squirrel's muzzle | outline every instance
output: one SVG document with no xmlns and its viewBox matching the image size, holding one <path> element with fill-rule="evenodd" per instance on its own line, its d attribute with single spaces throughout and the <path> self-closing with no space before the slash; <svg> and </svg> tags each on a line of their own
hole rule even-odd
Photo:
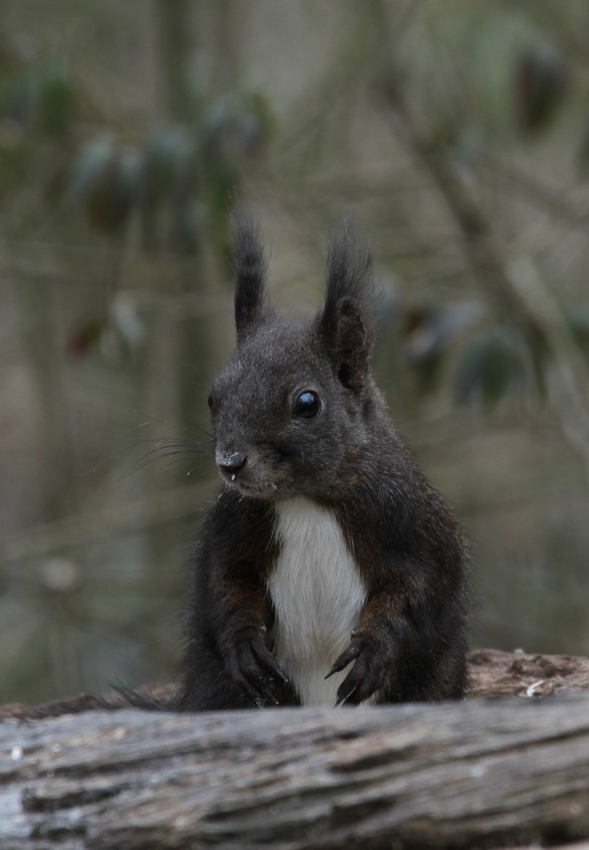
<svg viewBox="0 0 589 850">
<path fill-rule="evenodd" d="M 238 473 L 243 469 L 247 462 L 247 457 L 244 453 L 237 451 L 223 451 L 217 448 L 215 455 L 216 462 L 220 470 L 226 475 L 233 480 Z"/>
</svg>

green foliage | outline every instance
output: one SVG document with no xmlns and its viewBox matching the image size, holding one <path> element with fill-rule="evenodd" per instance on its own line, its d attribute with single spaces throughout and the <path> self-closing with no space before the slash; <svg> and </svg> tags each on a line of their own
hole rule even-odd
<svg viewBox="0 0 589 850">
<path fill-rule="evenodd" d="M 403 332 L 405 337 L 404 348 L 405 359 L 416 379 L 416 388 L 418 395 L 425 395 L 433 391 L 438 387 L 449 352 L 461 335 L 478 322 L 481 312 L 480 306 L 470 301 L 442 308 L 413 308 L 405 312 Z"/>
<path fill-rule="evenodd" d="M 553 126 L 569 93 L 578 82 L 568 59 L 563 53 L 555 33 L 544 30 L 533 14 L 524 15 L 519 8 L 491 2 L 434 4 L 422 14 L 431 27 L 422 56 L 411 58 L 411 87 L 420 81 L 419 97 L 431 127 L 432 144 L 454 145 L 464 133 L 472 133 L 475 128 L 487 137 L 507 137 L 521 133 L 528 140 Z M 419 34 L 423 48 L 424 29 Z"/>
<path fill-rule="evenodd" d="M 463 355 L 456 379 L 455 391 L 457 402 L 463 404 L 480 398 L 486 405 L 493 406 L 510 391 L 521 385 L 523 378 L 523 366 L 518 336 L 510 328 L 500 327 L 487 334 L 478 337 L 469 345 Z"/>
<path fill-rule="evenodd" d="M 524 132 L 529 134 L 536 133 L 549 127 L 558 113 L 569 88 L 569 75 L 565 61 L 559 53 L 545 45 L 541 45 L 533 49 L 522 53 L 517 60 L 515 71 L 515 88 L 519 122 Z"/>
<path fill-rule="evenodd" d="M 582 179 L 586 180 L 589 176 L 589 116 L 587 116 L 585 120 L 577 156 L 579 173 Z"/>
<path fill-rule="evenodd" d="M 90 225 L 99 232 L 112 235 L 119 233 L 128 221 L 130 213 L 139 198 L 143 170 L 140 155 L 135 151 L 122 151 L 115 148 L 112 137 L 105 136 L 84 146 L 72 171 L 70 186 L 70 196 L 80 202 L 84 208 Z"/>
<path fill-rule="evenodd" d="M 169 212 L 168 245 L 183 253 L 191 253 L 197 250 L 203 231 L 207 228 L 221 249 L 225 249 L 228 217 L 244 164 L 259 156 L 269 136 L 271 122 L 264 102 L 258 95 L 244 96 L 235 93 L 221 98 L 210 106 L 203 119 L 196 127 L 169 126 L 161 128 L 133 150 L 123 149 L 115 140 L 112 134 L 99 136 L 82 146 L 71 170 L 68 195 L 84 208 L 90 226 L 98 232 L 111 235 L 122 232 L 132 213 L 137 210 L 142 219 L 145 249 L 155 250 L 161 241 L 160 233 L 165 209 Z"/>
<path fill-rule="evenodd" d="M 212 104 L 204 120 L 205 145 L 208 152 L 213 158 L 235 161 L 255 156 L 264 146 L 270 137 L 272 126 L 272 120 L 266 103 L 260 95 L 254 94 L 243 95 L 234 91 L 222 97 Z"/>
<path fill-rule="evenodd" d="M 75 87 L 70 74 L 62 67 L 55 64 L 43 64 L 38 67 L 26 69 L 11 67 L 4 76 L 0 71 L 0 198 L 10 201 L 32 182 L 41 184 L 41 195 L 51 203 L 61 194 L 65 185 L 65 170 L 72 151 L 72 137 L 76 115 L 76 102 Z M 45 167 L 39 169 L 42 160 Z"/>
<path fill-rule="evenodd" d="M 33 69 L 28 69 L 8 79 L 0 100 L 0 110 L 3 116 L 7 117 L 27 128 L 28 132 L 40 132 L 52 135 L 61 135 L 69 129 L 75 116 L 75 99 L 73 82 L 70 75 L 64 68 L 52 64 Z"/>
<path fill-rule="evenodd" d="M 64 69 L 49 67 L 39 75 L 37 86 L 37 98 L 38 120 L 39 127 L 47 133 L 59 135 L 67 131 L 74 116 L 74 107 L 75 101 L 73 87 L 71 79 Z"/>
<path fill-rule="evenodd" d="M 568 312 L 567 317 L 568 326 L 575 340 L 586 358 L 589 358 L 589 306 L 580 306 Z"/>
<path fill-rule="evenodd" d="M 569 326 L 577 341 L 584 346 L 589 346 L 589 306 L 580 306 L 575 309 L 568 312 L 568 318 Z"/>
<path fill-rule="evenodd" d="M 175 245 L 181 253 L 188 254 L 195 253 L 205 232 L 208 220 L 208 209 L 205 203 L 199 200 L 197 196 L 190 196 L 177 206 L 174 225 Z"/>
<path fill-rule="evenodd" d="M 148 139 L 143 148 L 144 171 L 142 177 L 142 197 L 148 204 L 156 204 L 171 197 L 176 193 L 183 182 L 189 178 L 189 172 L 196 153 L 196 144 L 194 139 L 184 127 L 164 127 Z"/>
<path fill-rule="evenodd" d="M 144 248 L 151 251 L 163 244 L 183 254 L 196 252 L 206 230 L 221 252 L 227 249 L 227 222 L 245 163 L 251 165 L 263 153 L 271 132 L 272 121 L 265 100 L 258 94 L 233 91 L 205 104 L 191 126 L 165 126 L 131 146 L 105 129 L 94 130 L 89 137 L 77 117 L 89 111 L 83 107 L 84 96 L 65 67 L 54 63 L 42 63 L 36 67 L 22 69 L 11 65 L 3 79 L 0 75 L 0 195 L 8 196 L 25 185 L 36 164 L 44 155 L 44 145 L 53 144 L 54 150 L 46 175 L 45 199 L 53 204 L 65 197 L 81 207 L 92 230 L 109 237 L 123 237 L 134 213 L 141 218 Z M 80 143 L 74 141 L 79 134 L 87 137 Z"/>
</svg>

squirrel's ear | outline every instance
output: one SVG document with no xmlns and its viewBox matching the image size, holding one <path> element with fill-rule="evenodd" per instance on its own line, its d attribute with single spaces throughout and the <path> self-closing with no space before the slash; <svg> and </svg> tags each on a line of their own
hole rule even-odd
<svg viewBox="0 0 589 850">
<path fill-rule="evenodd" d="M 235 298 L 235 320 L 238 343 L 244 339 L 262 320 L 267 312 L 264 303 L 264 290 L 267 268 L 259 229 L 250 218 L 239 208 L 234 215 L 235 241 L 235 254 L 234 258 L 236 279 Z"/>
<path fill-rule="evenodd" d="M 327 277 L 327 287 L 325 307 L 318 317 L 319 331 L 339 379 L 345 387 L 359 390 L 364 384 L 368 374 L 369 362 L 375 331 L 374 302 L 374 288 L 372 280 L 373 257 L 368 245 L 359 241 L 350 222 L 345 220 L 341 232 L 330 238 L 328 244 Z"/>
</svg>

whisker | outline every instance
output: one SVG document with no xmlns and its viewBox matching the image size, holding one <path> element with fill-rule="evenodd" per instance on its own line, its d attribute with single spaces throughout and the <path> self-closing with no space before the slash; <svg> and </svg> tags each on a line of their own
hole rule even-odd
<svg viewBox="0 0 589 850">
<path fill-rule="evenodd" d="M 173 428 L 191 435 L 192 431 L 185 426 L 175 424 L 172 425 L 168 422 L 149 415 L 142 411 L 138 410 L 134 410 L 133 413 L 146 419 L 150 423 L 155 423 L 163 426 L 166 428 Z M 199 432 L 210 438 L 212 436 L 203 427 L 198 425 L 195 420 L 194 427 L 198 433 Z M 136 429 L 145 427 L 146 422 L 134 427 Z"/>
<path fill-rule="evenodd" d="M 177 437 L 170 437 L 158 436 L 160 437 L 148 438 L 135 441 L 137 445 L 152 443 L 167 445 L 174 445 L 192 447 L 203 447 L 212 446 L 213 441 L 211 440 L 204 441 L 198 440 L 189 440 Z"/>
<path fill-rule="evenodd" d="M 130 474 L 137 471 L 150 464 L 158 463 L 165 460 L 170 457 L 177 455 L 185 456 L 192 455 L 197 455 L 204 458 L 211 457 L 210 453 L 199 449 L 193 449 L 189 450 L 183 449 L 168 449 L 156 453 L 150 452 L 137 459 L 122 476 L 123 479 Z"/>
<path fill-rule="evenodd" d="M 157 475 L 181 463 L 181 461 L 170 461 L 165 467 L 160 468 L 156 468 L 151 475 L 148 475 L 147 470 L 144 475 L 141 479 L 141 483 L 144 484 L 143 493 L 147 492 L 150 486 Z M 139 486 L 140 481 L 138 478 L 136 486 Z"/>
<path fill-rule="evenodd" d="M 196 454 L 202 457 L 211 456 L 210 453 L 199 449 L 189 449 L 183 448 L 179 449 L 167 450 L 163 453 L 153 454 L 159 450 L 157 449 L 152 450 L 138 460 L 121 476 L 119 480 L 123 480 L 133 473 L 137 472 L 146 467 L 157 463 L 166 459 L 177 455 L 186 456 L 190 454 Z"/>
<path fill-rule="evenodd" d="M 212 449 L 212 443 L 207 443 L 196 441 L 182 441 L 171 438 L 156 438 L 139 441 L 136 444 L 155 443 L 160 444 L 150 451 L 156 452 L 161 449 L 167 448 L 182 447 L 189 449 L 195 448 L 202 449 Z"/>
<path fill-rule="evenodd" d="M 135 461 L 130 467 L 118 480 L 123 480 L 132 473 L 140 470 L 159 459 L 163 460 L 171 455 L 169 453 L 172 449 L 185 454 L 199 454 L 204 457 L 211 457 L 213 453 L 213 438 L 210 432 L 196 423 L 191 427 L 173 424 L 149 415 L 143 411 L 134 409 L 132 413 L 142 417 L 142 421 L 132 429 L 136 431 L 151 425 L 158 424 L 178 432 L 180 436 L 166 437 L 157 437 L 138 439 L 134 437 L 125 438 L 126 445 L 119 449 L 110 453 L 86 471 L 85 476 L 93 473 L 115 460 L 136 445 L 143 446 L 151 444 L 155 447 Z"/>
<path fill-rule="evenodd" d="M 165 471 L 174 471 L 181 467 L 186 462 L 186 458 L 181 457 L 177 458 L 168 459 L 164 466 L 157 466 L 155 462 L 157 458 L 152 460 L 141 467 L 134 471 L 142 474 L 136 477 L 137 486 L 144 483 L 143 489 L 145 493 L 149 488 L 155 477 Z M 200 466 L 191 464 L 189 474 L 197 470 L 199 470 Z M 130 475 L 130 471 L 123 476 L 125 478 Z"/>
</svg>

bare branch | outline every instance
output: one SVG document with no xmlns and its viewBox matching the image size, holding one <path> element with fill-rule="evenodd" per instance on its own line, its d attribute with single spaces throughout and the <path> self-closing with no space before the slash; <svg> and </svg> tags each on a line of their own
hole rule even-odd
<svg viewBox="0 0 589 850">
<path fill-rule="evenodd" d="M 589 479 L 589 374 L 560 307 L 546 286 L 530 258 L 526 256 L 513 259 L 494 234 L 491 224 L 471 191 L 459 177 L 445 153 L 429 144 L 398 92 L 389 102 L 394 131 L 429 174 L 462 233 L 464 253 L 475 275 L 493 299 L 500 314 L 518 325 L 531 347 L 541 338 L 550 351 L 557 377 L 555 405 L 564 434 L 583 461 Z"/>
</svg>

